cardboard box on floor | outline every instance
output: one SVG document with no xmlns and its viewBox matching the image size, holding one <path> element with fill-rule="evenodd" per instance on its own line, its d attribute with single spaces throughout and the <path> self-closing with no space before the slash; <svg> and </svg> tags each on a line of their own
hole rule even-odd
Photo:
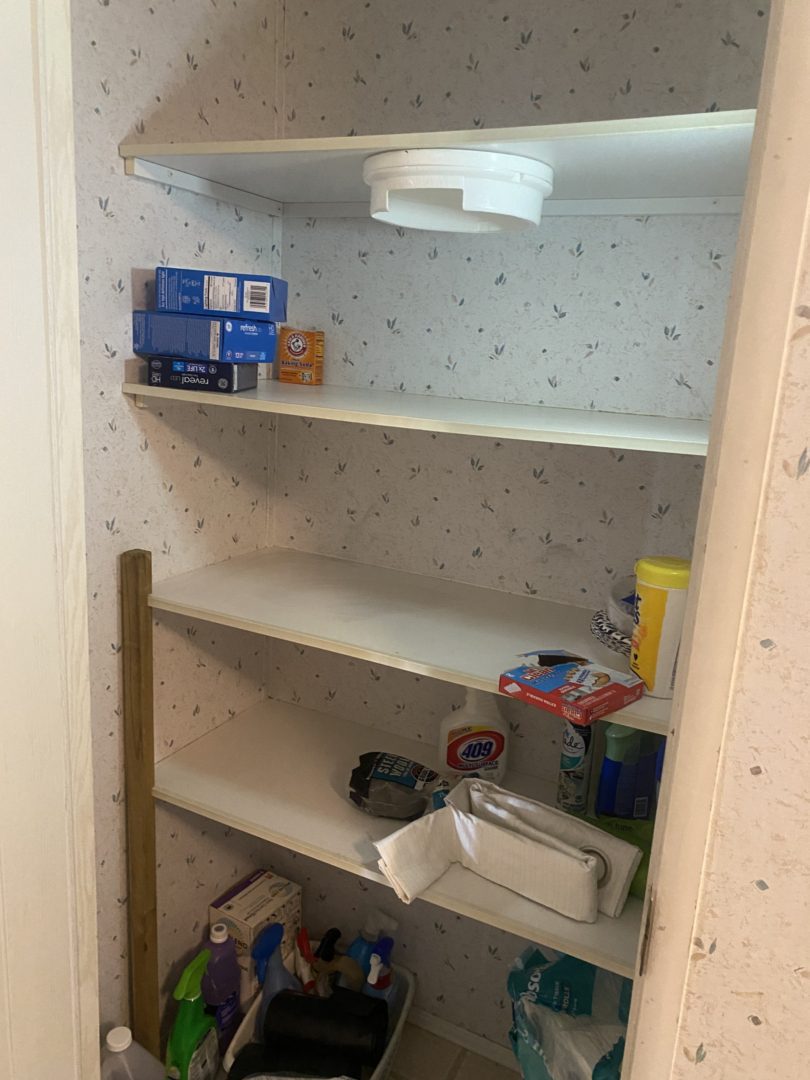
<svg viewBox="0 0 810 1080">
<path fill-rule="evenodd" d="M 244 1006 L 259 988 L 251 958 L 252 947 L 262 930 L 271 923 L 278 922 L 284 926 L 284 936 L 282 942 L 282 957 L 291 971 L 294 943 L 301 926 L 302 913 L 301 902 L 302 891 L 300 886 L 268 870 L 257 870 L 234 885 L 209 906 L 209 920 L 212 925 L 217 922 L 226 923 L 229 935 L 235 940 L 238 961 L 242 972 L 241 1000 Z"/>
</svg>

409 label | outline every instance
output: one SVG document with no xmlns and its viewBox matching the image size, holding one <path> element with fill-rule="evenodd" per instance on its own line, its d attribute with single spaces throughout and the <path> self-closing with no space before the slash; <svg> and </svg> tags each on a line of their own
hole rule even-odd
<svg viewBox="0 0 810 1080">
<path fill-rule="evenodd" d="M 475 729 L 466 728 L 461 732 L 451 732 L 447 750 L 447 763 L 450 768 L 458 772 L 477 771 L 491 762 L 495 763 L 503 753 L 506 739 L 502 733 L 487 728 Z"/>
</svg>

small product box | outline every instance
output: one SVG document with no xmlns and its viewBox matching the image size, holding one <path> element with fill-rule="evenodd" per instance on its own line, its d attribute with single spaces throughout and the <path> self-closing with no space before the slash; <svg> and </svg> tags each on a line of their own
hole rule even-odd
<svg viewBox="0 0 810 1080">
<path fill-rule="evenodd" d="M 269 924 L 277 922 L 285 926 L 281 948 L 283 961 L 291 971 L 295 939 L 301 927 L 302 912 L 301 901 L 302 890 L 300 886 L 267 870 L 258 870 L 238 882 L 209 906 L 209 923 L 223 922 L 227 925 L 229 936 L 235 940 L 238 961 L 242 971 L 241 998 L 243 1004 L 247 1003 L 259 988 L 251 958 L 251 950 L 261 931 Z"/>
<path fill-rule="evenodd" d="M 311 385 L 321 385 L 323 380 L 324 332 L 301 330 L 288 327 L 280 327 L 278 333 L 279 342 L 277 357 L 277 368 L 278 378 L 281 382 Z"/>
<path fill-rule="evenodd" d="M 593 661 L 562 650 L 549 650 L 523 654 L 522 658 L 533 660 L 502 674 L 498 683 L 501 693 L 549 711 L 578 725 L 585 726 L 638 700 L 644 692 L 644 682 L 633 674 L 625 674 L 603 666 Z"/>
<path fill-rule="evenodd" d="M 191 360 L 185 360 L 168 357 L 151 357 L 148 361 L 148 384 L 176 389 L 207 391 L 223 393 L 234 393 L 244 390 L 256 388 L 258 381 L 258 364 L 238 364 Z"/>
<path fill-rule="evenodd" d="M 186 314 L 209 315 L 230 315 L 263 321 L 282 322 L 286 320 L 288 286 L 285 280 L 256 274 L 233 274 L 203 270 L 159 266 L 155 271 L 155 306 L 160 311 Z"/>
<path fill-rule="evenodd" d="M 136 354 L 196 360 L 218 361 L 230 363 L 269 363 L 274 360 L 276 349 L 276 325 L 270 322 L 146 311 L 133 311 L 133 348 Z"/>
</svg>

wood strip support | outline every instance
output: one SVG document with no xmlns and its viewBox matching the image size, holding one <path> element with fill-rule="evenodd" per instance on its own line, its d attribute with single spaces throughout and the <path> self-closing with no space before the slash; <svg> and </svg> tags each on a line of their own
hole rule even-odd
<svg viewBox="0 0 810 1080">
<path fill-rule="evenodd" d="M 159 995 L 157 941 L 155 807 L 152 792 L 154 781 L 154 735 L 152 621 L 148 598 L 152 585 L 152 557 L 149 551 L 137 549 L 121 553 L 120 576 L 122 631 L 122 671 L 125 749 L 125 780 L 127 840 L 130 1024 L 135 1040 L 160 1059 Z"/>
</svg>

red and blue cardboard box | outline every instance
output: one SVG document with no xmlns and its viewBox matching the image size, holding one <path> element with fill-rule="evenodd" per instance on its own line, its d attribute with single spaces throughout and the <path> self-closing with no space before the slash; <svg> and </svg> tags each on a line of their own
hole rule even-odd
<svg viewBox="0 0 810 1080">
<path fill-rule="evenodd" d="M 521 655 L 523 660 L 534 659 L 502 674 L 498 683 L 501 693 L 551 712 L 581 726 L 585 726 L 638 700 L 644 692 L 644 682 L 634 674 L 615 671 L 587 658 L 562 650 L 539 650 Z"/>
</svg>

